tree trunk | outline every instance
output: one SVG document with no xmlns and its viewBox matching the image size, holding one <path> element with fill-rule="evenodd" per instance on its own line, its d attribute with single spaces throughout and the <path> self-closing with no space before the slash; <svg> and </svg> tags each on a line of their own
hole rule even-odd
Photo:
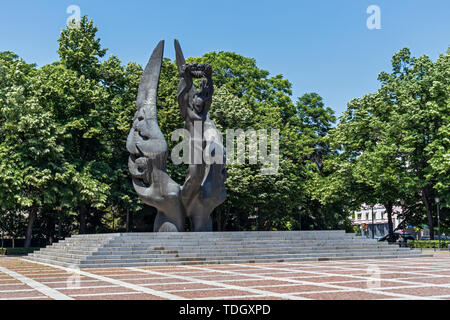
<svg viewBox="0 0 450 320">
<path fill-rule="evenodd" d="M 56 223 L 55 225 L 54 215 L 53 217 L 54 212 L 50 212 L 51 216 L 49 217 L 49 221 L 47 227 L 47 233 L 49 238 L 48 241 L 49 244 L 52 245 L 54 241 L 55 229 Z"/>
<path fill-rule="evenodd" d="M 227 228 L 228 219 L 230 214 L 230 208 L 228 207 L 227 206 L 224 212 L 224 216 L 222 222 L 223 220 L 222 227 L 221 225 L 222 230 L 226 230 Z"/>
<path fill-rule="evenodd" d="M 79 234 L 86 234 L 86 227 L 87 209 L 84 207 L 82 207 L 80 213 L 80 219 Z"/>
<path fill-rule="evenodd" d="M 62 214 L 60 210 L 58 213 L 58 241 L 61 240 L 62 229 L 61 218 L 61 214 Z"/>
<path fill-rule="evenodd" d="M 216 209 L 216 217 L 217 231 L 222 231 L 221 215 L 221 211 L 220 209 Z"/>
<path fill-rule="evenodd" d="M 25 248 L 29 248 L 31 246 L 32 234 L 32 233 L 34 222 L 36 218 L 37 212 L 39 207 L 36 205 L 34 205 L 31 209 L 29 213 L 29 218 L 28 225 L 26 233 L 26 237 L 24 246 Z"/>
<path fill-rule="evenodd" d="M 433 240 L 434 240 L 434 223 L 432 213 L 432 209 L 431 209 L 429 200 L 428 193 L 426 188 L 423 188 L 422 191 L 422 200 L 425 206 L 426 210 L 427 217 L 430 235 L 430 239 Z"/>
<path fill-rule="evenodd" d="M 262 215 L 260 211 L 257 212 L 258 216 L 258 231 L 262 231 L 263 229 L 263 224 Z"/>
<path fill-rule="evenodd" d="M 392 219 L 393 204 L 392 201 L 388 201 L 386 205 L 385 206 L 387 214 L 388 222 L 388 230 L 390 241 L 391 242 L 393 241 L 394 237 L 394 233 Z"/>
<path fill-rule="evenodd" d="M 128 234 L 129 230 L 129 210 L 127 207 L 126 222 L 126 231 Z"/>
<path fill-rule="evenodd" d="M 13 235 L 12 240 L 12 248 L 15 248 L 15 238 Z"/>
<path fill-rule="evenodd" d="M 301 213 L 300 211 L 298 215 L 298 219 L 299 231 L 303 230 L 302 229 L 301 222 Z"/>
</svg>

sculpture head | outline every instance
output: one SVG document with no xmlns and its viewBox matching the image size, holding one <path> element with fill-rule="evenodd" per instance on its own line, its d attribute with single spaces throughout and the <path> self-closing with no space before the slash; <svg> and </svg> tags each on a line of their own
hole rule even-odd
<svg viewBox="0 0 450 320">
<path fill-rule="evenodd" d="M 207 113 L 212 102 L 212 98 L 214 90 L 213 88 L 212 73 L 212 69 L 209 64 L 191 63 L 186 63 L 181 68 L 182 72 L 181 74 L 183 78 L 187 79 L 191 86 L 194 86 L 193 82 L 190 78 L 200 78 L 201 80 L 199 91 L 195 89 L 186 91 L 186 94 L 192 95 L 189 100 L 191 105 L 190 106 L 197 114 L 206 116 L 206 112 Z"/>
</svg>

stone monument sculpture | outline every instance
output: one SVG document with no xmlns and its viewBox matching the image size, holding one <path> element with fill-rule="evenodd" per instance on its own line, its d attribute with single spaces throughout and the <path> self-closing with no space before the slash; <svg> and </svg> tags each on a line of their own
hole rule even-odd
<svg viewBox="0 0 450 320">
<path fill-rule="evenodd" d="M 166 163 L 168 155 L 168 146 L 158 124 L 157 115 L 157 97 L 159 80 L 163 57 L 164 41 L 160 41 L 154 50 L 141 78 L 137 98 L 137 110 L 127 140 L 126 148 L 130 154 L 128 164 L 134 188 L 142 202 L 157 209 L 157 215 L 154 222 L 154 232 L 178 232 L 183 231 L 186 217 L 190 220 L 190 230 L 195 231 L 212 231 L 211 212 L 226 199 L 225 181 L 226 177 L 225 158 L 225 152 L 222 144 L 212 135 L 205 135 L 205 132 L 217 132 L 216 127 L 209 117 L 208 113 L 214 91 L 212 77 L 212 67 L 207 64 L 186 63 L 179 43 L 175 40 L 176 61 L 180 78 L 177 96 L 181 115 L 185 121 L 185 129 L 189 134 L 189 151 L 187 155 L 188 163 L 188 171 L 183 187 L 171 179 L 166 170 Z M 205 161 L 204 153 L 218 157 L 220 161 Z M 195 88 L 193 79 L 201 79 L 199 91 Z"/>
</svg>

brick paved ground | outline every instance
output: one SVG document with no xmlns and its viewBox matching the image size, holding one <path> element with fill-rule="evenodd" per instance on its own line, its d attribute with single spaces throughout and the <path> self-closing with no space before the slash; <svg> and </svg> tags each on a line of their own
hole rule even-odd
<svg viewBox="0 0 450 320">
<path fill-rule="evenodd" d="M 29 262 L 19 258 L 0 258 L 0 300 L 44 300 L 48 299 L 129 300 L 180 299 L 260 300 L 265 299 L 318 299 L 337 300 L 385 299 L 389 300 L 420 299 L 441 299 L 450 300 L 450 254 L 438 254 L 431 258 L 424 258 L 385 260 L 370 260 L 294 263 L 219 265 L 98 269 L 83 269 L 79 271 Z"/>
</svg>

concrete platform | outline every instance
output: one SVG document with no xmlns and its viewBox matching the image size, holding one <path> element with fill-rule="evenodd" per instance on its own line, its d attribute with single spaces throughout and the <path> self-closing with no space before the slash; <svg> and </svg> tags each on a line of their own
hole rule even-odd
<svg viewBox="0 0 450 320">
<path fill-rule="evenodd" d="M 28 255 L 24 259 L 66 267 L 89 268 L 136 267 L 205 264 L 254 263 L 345 260 L 425 257 L 420 250 L 412 250 L 365 238 L 357 237 L 353 234 L 347 234 L 343 231 L 292 231 L 284 232 L 275 231 L 271 232 L 216 232 L 194 233 L 120 233 L 108 234 L 76 235 Z"/>
</svg>

